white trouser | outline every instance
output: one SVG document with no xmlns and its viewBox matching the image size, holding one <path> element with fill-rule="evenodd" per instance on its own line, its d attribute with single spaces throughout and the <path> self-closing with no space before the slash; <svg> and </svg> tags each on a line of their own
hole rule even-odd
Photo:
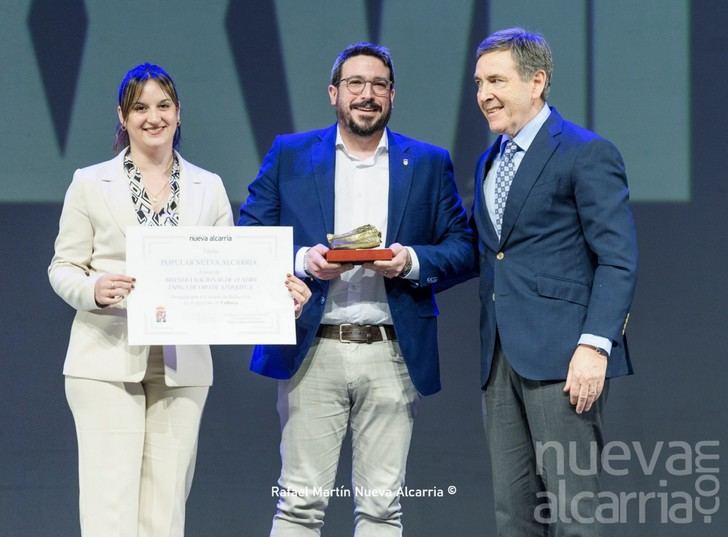
<svg viewBox="0 0 728 537">
<path fill-rule="evenodd" d="M 270 537 L 304 537 L 320 535 L 329 496 L 320 493 L 333 488 L 343 439 L 350 423 L 352 438 L 352 495 L 355 507 L 355 537 L 393 537 L 402 535 L 401 508 L 397 491 L 403 486 L 416 406 L 419 396 L 410 378 L 397 342 L 386 341 L 369 344 L 342 342 L 320 338 L 315 340 L 300 369 L 292 379 L 279 382 L 278 407 L 282 431 L 281 449 L 282 467 L 279 486 L 296 494 L 280 495 Z"/>
<path fill-rule="evenodd" d="M 80 521 L 82 537 L 184 537 L 185 502 L 190 489 L 194 469 L 200 420 L 209 387 L 169 387 L 165 385 L 161 347 L 152 347 L 146 374 L 141 383 L 113 382 L 66 376 L 66 396 L 76 424 L 79 458 Z"/>
</svg>

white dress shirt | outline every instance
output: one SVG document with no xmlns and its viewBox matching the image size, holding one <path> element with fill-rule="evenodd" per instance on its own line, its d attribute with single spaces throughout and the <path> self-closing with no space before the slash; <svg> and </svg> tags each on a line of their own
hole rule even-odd
<svg viewBox="0 0 728 537">
<path fill-rule="evenodd" d="M 389 171 L 388 138 L 385 130 L 373 155 L 363 160 L 349 153 L 337 127 L 335 165 L 334 234 L 344 233 L 362 225 L 371 224 L 381 231 L 383 242 L 386 238 L 389 200 Z M 322 323 L 327 324 L 355 323 L 360 324 L 392 324 L 383 277 L 373 271 L 357 266 L 346 272 L 331 281 Z M 301 247 L 295 255 L 295 274 L 300 277 L 306 277 L 304 259 L 309 247 Z M 419 262 L 413 248 L 407 247 L 413 267 L 404 277 L 411 280 L 419 279 Z"/>
<path fill-rule="evenodd" d="M 349 152 L 337 128 L 336 149 L 334 211 L 334 233 L 343 233 L 365 224 L 373 224 L 386 238 L 389 192 L 389 174 L 388 137 L 383 134 L 373 155 L 362 160 Z M 392 320 L 387 300 L 383 276 L 359 266 L 331 281 L 322 323 L 327 324 L 355 323 L 364 324 L 391 324 Z"/>
</svg>

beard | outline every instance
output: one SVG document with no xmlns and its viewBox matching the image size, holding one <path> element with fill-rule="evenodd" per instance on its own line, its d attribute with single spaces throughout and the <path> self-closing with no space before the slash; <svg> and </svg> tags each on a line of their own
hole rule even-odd
<svg viewBox="0 0 728 537">
<path fill-rule="evenodd" d="M 340 119 L 343 119 L 346 126 L 350 132 L 357 136 L 367 137 L 383 130 L 387 125 L 391 115 L 392 109 L 390 105 L 385 112 L 381 114 L 378 118 L 356 121 L 350 111 L 346 113 L 340 112 L 339 115 Z M 375 110 L 382 111 L 382 108 L 377 105 L 374 101 L 370 100 L 361 103 L 357 103 L 357 107 L 373 106 Z"/>
</svg>

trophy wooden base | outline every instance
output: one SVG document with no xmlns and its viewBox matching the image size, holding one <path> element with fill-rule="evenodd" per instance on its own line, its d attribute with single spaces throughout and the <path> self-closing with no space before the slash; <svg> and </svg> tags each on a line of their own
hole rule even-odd
<svg viewBox="0 0 728 537">
<path fill-rule="evenodd" d="M 332 263 L 361 264 L 377 260 L 390 260 L 394 257 L 391 249 L 333 249 L 328 251 L 325 255 L 326 260 Z"/>
</svg>

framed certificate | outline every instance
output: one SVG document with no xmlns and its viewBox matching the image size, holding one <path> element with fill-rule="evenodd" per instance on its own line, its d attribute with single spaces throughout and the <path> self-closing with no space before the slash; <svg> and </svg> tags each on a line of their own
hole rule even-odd
<svg viewBox="0 0 728 537">
<path fill-rule="evenodd" d="M 127 229 L 127 274 L 136 278 L 135 288 L 127 298 L 128 334 L 129 345 L 248 344 L 295 344 L 295 324 L 293 302 L 284 285 L 287 273 L 292 273 L 293 260 L 292 227 L 151 227 L 135 226 Z"/>
</svg>

